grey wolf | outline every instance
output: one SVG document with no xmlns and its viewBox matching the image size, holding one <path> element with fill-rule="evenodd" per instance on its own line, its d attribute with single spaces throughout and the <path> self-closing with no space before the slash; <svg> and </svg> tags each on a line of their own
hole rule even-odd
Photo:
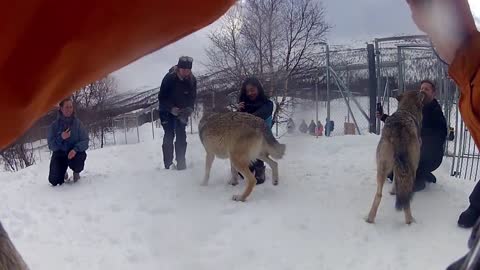
<svg viewBox="0 0 480 270">
<path fill-rule="evenodd" d="M 399 102 L 398 109 L 395 113 L 386 120 L 376 152 L 377 172 L 377 188 L 373 203 L 366 222 L 373 223 L 381 200 L 383 186 L 388 175 L 393 169 L 394 177 L 394 193 L 396 193 L 396 209 L 405 211 L 405 222 L 410 225 L 413 221 L 410 206 L 410 202 L 413 192 L 413 188 L 416 172 L 419 165 L 421 141 L 420 135 L 422 119 L 423 100 L 425 96 L 424 92 L 410 91 L 402 94 L 397 98 Z"/>
<path fill-rule="evenodd" d="M 435 183 L 437 178 L 431 173 L 434 171 L 441 165 L 444 154 L 444 150 L 447 134 L 447 124 L 441 107 L 435 98 L 436 92 L 436 88 L 434 83 L 428 80 L 423 80 L 420 85 L 420 90 L 425 94 L 424 105 L 422 112 L 422 117 L 421 134 L 422 142 L 419 165 L 416 174 L 416 178 L 414 187 L 414 191 L 418 191 L 423 190 L 426 186 L 426 182 Z M 388 118 L 388 114 L 383 114 L 381 106 L 377 112 L 377 117 L 384 121 Z M 393 174 L 388 178 L 393 179 Z"/>
<path fill-rule="evenodd" d="M 231 177 L 230 184 L 234 185 L 238 185 L 237 172 L 241 173 L 246 180 L 247 184 L 243 193 L 239 195 L 234 195 L 232 199 L 236 201 L 245 201 L 252 191 L 256 183 L 256 179 L 249 167 L 251 163 L 257 159 L 264 161 L 271 167 L 273 174 L 272 180 L 274 185 L 277 185 L 279 180 L 278 171 L 278 163 L 269 157 L 276 159 L 281 159 L 285 152 L 286 146 L 278 142 L 273 135 L 270 129 L 264 120 L 248 113 L 236 112 L 229 112 L 227 113 L 206 113 L 202 118 L 199 124 L 199 133 L 201 141 L 206 151 L 206 155 L 205 176 L 202 185 L 207 185 L 209 180 L 211 168 L 215 157 L 223 159 L 230 159 L 231 167 Z"/>
</svg>

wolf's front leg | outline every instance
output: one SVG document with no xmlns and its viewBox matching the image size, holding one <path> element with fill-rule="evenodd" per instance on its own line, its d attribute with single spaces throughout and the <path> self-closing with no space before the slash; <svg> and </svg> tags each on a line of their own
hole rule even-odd
<svg viewBox="0 0 480 270">
<path fill-rule="evenodd" d="M 231 178 L 229 182 L 227 183 L 230 185 L 234 186 L 238 185 L 238 173 L 236 169 L 234 167 L 232 163 L 231 166 Z"/>
</svg>

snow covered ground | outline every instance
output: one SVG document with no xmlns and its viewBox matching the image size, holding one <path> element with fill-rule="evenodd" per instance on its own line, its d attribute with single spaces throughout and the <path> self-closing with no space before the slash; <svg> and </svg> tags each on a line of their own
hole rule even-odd
<svg viewBox="0 0 480 270">
<path fill-rule="evenodd" d="M 256 188 L 246 203 L 233 202 L 229 198 L 243 189 L 243 183 L 236 187 L 228 186 L 229 168 L 227 162 L 217 160 L 214 164 L 209 187 L 200 186 L 204 165 L 204 153 L 197 134 L 189 136 L 188 161 L 189 170 L 183 171 L 163 170 L 160 138 L 132 145 L 113 146 L 89 152 L 86 169 L 81 180 L 76 184 L 53 188 L 47 182 L 48 160 L 17 173 L 0 173 L 0 219 L 32 270 L 71 269 L 143 269 L 194 270 L 253 269 L 257 270 L 382 269 L 442 269 L 466 252 L 466 244 L 469 232 L 456 227 L 457 216 L 467 205 L 467 198 L 475 183 L 449 177 L 448 161 L 436 172 L 438 183 L 427 187 L 426 191 L 415 194 L 411 209 L 417 222 L 410 226 L 404 224 L 403 214 L 394 210 L 394 198 L 387 193 L 392 184 L 387 184 L 375 224 L 367 224 L 364 219 L 370 207 L 375 189 L 375 175 L 374 154 L 378 137 L 373 135 L 320 138 L 299 135 L 282 137 L 281 141 L 287 144 L 287 155 L 280 162 L 280 185 L 275 187 L 269 182 Z"/>
</svg>

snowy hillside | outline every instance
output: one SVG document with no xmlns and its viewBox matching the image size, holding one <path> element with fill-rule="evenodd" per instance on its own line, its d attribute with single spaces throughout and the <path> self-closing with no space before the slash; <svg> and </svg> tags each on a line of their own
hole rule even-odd
<svg viewBox="0 0 480 270">
<path fill-rule="evenodd" d="M 375 190 L 375 173 L 374 156 L 378 136 L 344 136 L 318 139 L 308 136 L 283 136 L 280 141 L 287 144 L 287 155 L 280 163 L 280 185 L 275 187 L 269 182 L 256 188 L 246 203 L 232 202 L 230 196 L 243 190 L 243 185 L 232 187 L 226 184 L 229 174 L 228 162 L 217 160 L 214 164 L 210 185 L 205 187 L 200 186 L 204 168 L 204 152 L 196 134 L 189 137 L 188 163 L 189 169 L 185 171 L 170 171 L 162 169 L 161 138 L 132 145 L 114 146 L 89 152 L 86 169 L 79 183 L 53 188 L 47 182 L 48 162 L 44 162 L 17 173 L 0 173 L 0 218 L 32 270 L 71 269 L 90 269 L 200 270 L 249 269 L 261 270 L 296 269 L 302 270 L 337 269 L 442 269 L 465 252 L 469 232 L 456 227 L 457 216 L 466 207 L 468 195 L 475 183 L 448 177 L 448 161 L 436 172 L 438 184 L 428 186 L 427 190 L 416 195 L 413 201 L 412 210 L 417 223 L 407 227 L 403 222 L 403 214 L 394 210 L 394 198 L 387 193 L 392 184 L 386 185 L 376 224 L 367 224 L 364 220 L 372 201 Z"/>
</svg>

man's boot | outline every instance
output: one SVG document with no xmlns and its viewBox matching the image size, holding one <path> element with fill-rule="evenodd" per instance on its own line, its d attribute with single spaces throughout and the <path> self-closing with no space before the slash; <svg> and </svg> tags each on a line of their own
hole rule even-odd
<svg viewBox="0 0 480 270">
<path fill-rule="evenodd" d="M 73 176 L 73 181 L 74 183 L 78 181 L 81 177 L 80 178 L 80 173 L 75 173 L 74 171 Z"/>
<path fill-rule="evenodd" d="M 173 144 L 163 144 L 162 147 L 163 157 L 165 169 L 169 169 L 173 162 Z"/>
<path fill-rule="evenodd" d="M 175 154 L 177 163 L 176 166 L 177 170 L 184 170 L 187 168 L 186 163 L 186 153 L 187 143 L 185 142 L 180 142 L 176 141 L 175 144 Z"/>
<path fill-rule="evenodd" d="M 178 160 L 177 158 L 176 169 L 179 170 L 185 170 L 187 166 L 186 167 L 186 163 L 185 159 L 182 160 Z"/>
<path fill-rule="evenodd" d="M 255 167 L 255 176 L 257 181 L 257 185 L 263 184 L 265 181 L 265 166 L 263 165 L 258 165 L 256 166 Z"/>
<path fill-rule="evenodd" d="M 464 228 L 471 228 L 473 227 L 480 216 L 480 210 L 477 209 L 471 205 L 465 210 L 465 211 L 460 214 L 458 221 L 458 226 Z"/>
</svg>

